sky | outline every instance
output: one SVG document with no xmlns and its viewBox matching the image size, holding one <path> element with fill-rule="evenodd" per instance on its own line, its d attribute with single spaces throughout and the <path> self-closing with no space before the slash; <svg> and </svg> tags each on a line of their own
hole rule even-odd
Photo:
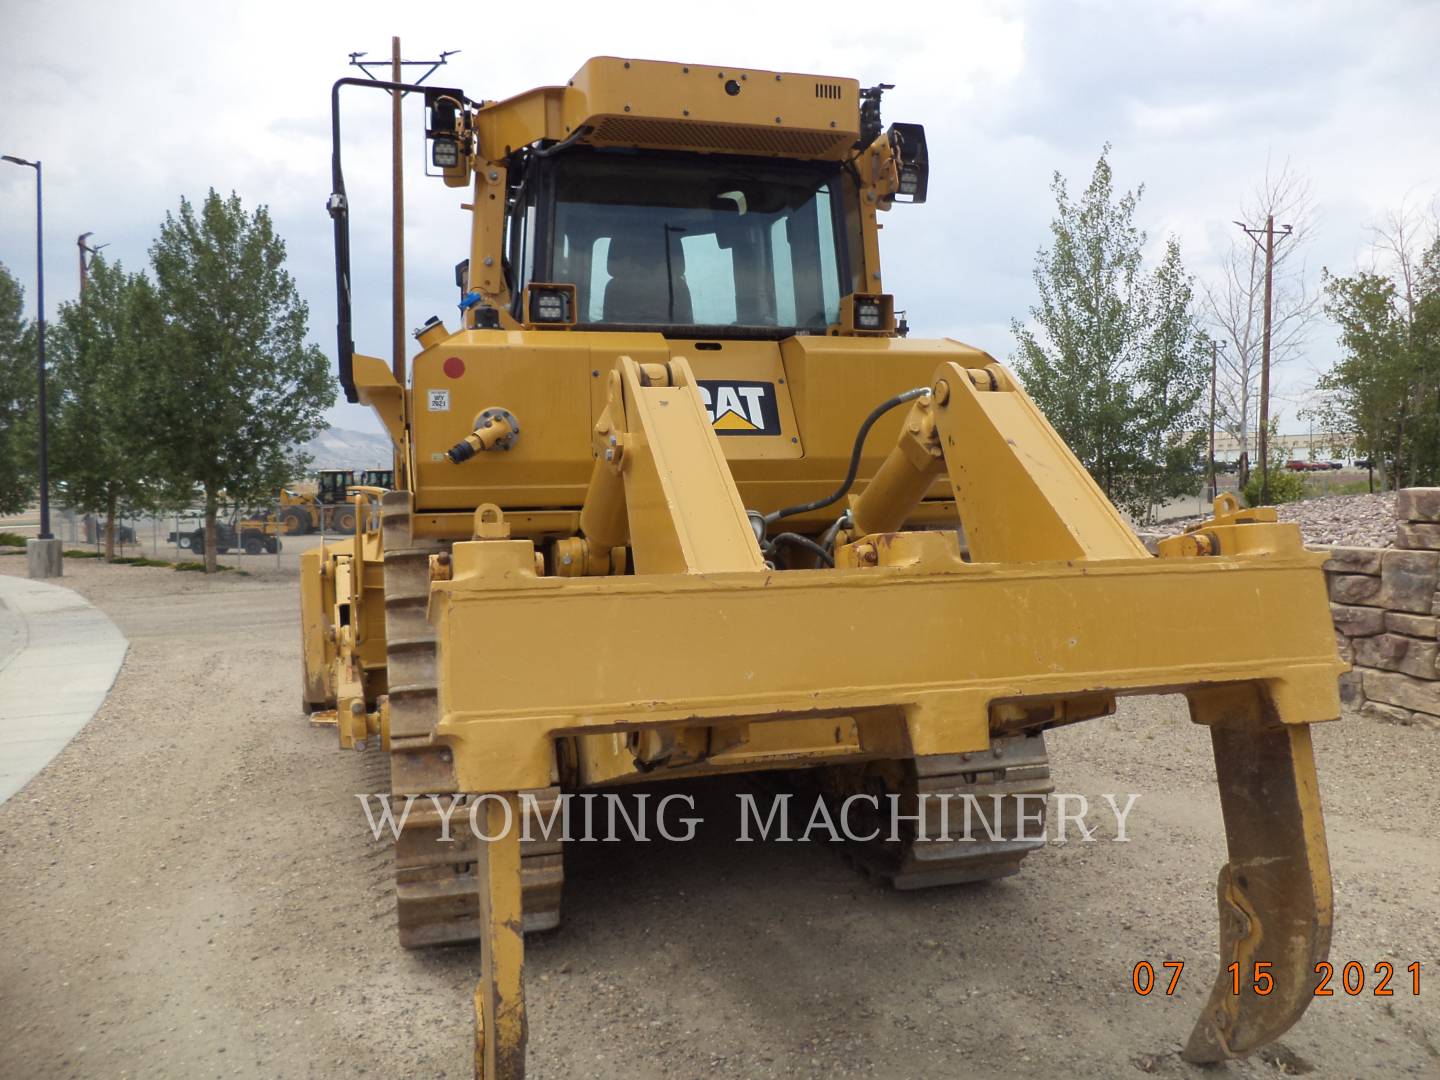
<svg viewBox="0 0 1440 1080">
<path fill-rule="evenodd" d="M 166 213 L 214 188 L 269 207 L 310 314 L 311 337 L 333 358 L 335 313 L 331 224 L 323 206 L 330 189 L 329 89 L 356 50 L 387 59 L 393 34 L 413 60 L 460 49 L 429 81 L 491 100 L 565 80 L 592 54 L 838 75 L 897 85 L 884 96 L 884 120 L 924 123 L 931 153 L 929 201 L 897 208 L 882 219 L 886 287 L 909 316 L 913 336 L 956 337 L 1008 361 L 1015 345 L 1010 323 L 1033 304 L 1035 252 L 1048 242 L 1056 170 L 1079 192 L 1107 141 L 1117 189 L 1145 186 L 1138 216 L 1154 256 L 1172 234 L 1196 283 L 1216 280 L 1242 204 L 1270 168 L 1287 163 L 1309 180 L 1316 204 L 1303 262 L 1312 289 L 1323 267 L 1342 274 L 1372 263 L 1370 228 L 1397 206 L 1429 207 L 1440 192 L 1440 3 L 1383 0 L 1362 4 L 1196 0 L 907 3 L 881 9 L 872 3 L 691 5 L 631 2 L 526 5 L 495 23 L 496 6 L 252 1 L 245 4 L 0 0 L 0 152 L 45 161 L 46 310 L 78 295 L 77 235 L 88 231 L 107 257 L 139 269 Z M 345 104 L 345 164 L 351 205 L 357 349 L 389 356 L 389 106 L 383 94 L 355 94 Z M 465 193 L 424 177 L 420 101 L 407 103 L 407 325 L 416 328 L 434 313 L 455 324 L 453 265 L 467 255 L 468 217 L 459 207 Z M 34 298 L 34 173 L 0 163 L 0 257 Z M 1315 379 L 1338 355 L 1333 325 L 1315 324 L 1303 353 L 1275 375 L 1282 431 L 1302 430 L 1297 410 Z M 338 404 L 328 416 L 339 427 L 379 430 L 366 409 Z"/>
</svg>

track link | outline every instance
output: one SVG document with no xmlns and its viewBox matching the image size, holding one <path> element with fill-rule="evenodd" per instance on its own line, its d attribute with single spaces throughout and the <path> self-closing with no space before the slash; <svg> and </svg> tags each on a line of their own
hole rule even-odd
<svg viewBox="0 0 1440 1080">
<path fill-rule="evenodd" d="M 409 501 L 402 493 L 388 493 L 383 506 L 387 656 L 391 742 L 391 784 L 394 795 L 437 794 L 446 810 L 452 804 L 446 789 L 454 785 L 447 752 L 432 742 L 438 718 L 435 634 L 426 617 L 430 582 L 429 557 L 448 545 L 416 545 L 411 537 Z M 444 839 L 444 817 L 429 799 L 417 799 L 395 843 L 395 881 L 400 944 L 408 949 L 476 941 L 480 938 L 478 882 L 474 871 L 481 841 L 471 832 L 469 796 L 462 796 L 450 817 L 449 840 Z M 541 839 L 534 812 L 548 818 L 559 793 L 558 786 L 527 793 L 535 797 L 526 807 L 534 840 L 522 840 L 523 925 L 528 933 L 558 927 L 564 874 L 561 841 Z"/>
<path fill-rule="evenodd" d="M 838 816 L 843 800 L 851 794 L 879 795 L 880 813 L 862 801 L 851 805 L 852 832 L 863 836 L 878 827 L 881 835 L 873 841 L 846 841 L 846 854 L 859 869 L 901 891 L 997 879 L 1017 873 L 1026 855 L 1044 845 L 1044 839 L 1017 839 L 1018 794 L 1048 794 L 1053 791 L 1043 735 L 996 738 L 991 751 L 919 758 L 861 770 L 826 769 L 825 789 L 832 813 Z M 921 795 L 926 795 L 924 839 L 910 822 L 901 822 L 898 841 L 890 841 L 889 799 L 890 794 L 898 794 L 901 814 L 914 815 Z M 970 833 L 978 839 L 960 840 L 965 828 L 963 802 L 962 795 L 974 796 Z M 1043 816 L 1037 822 L 1034 805 L 1028 807 L 1027 833 L 1037 836 L 1043 832 Z M 993 820 L 993 796 L 1001 796 L 999 825 Z M 948 818 L 943 818 L 939 796 L 950 796 Z M 988 839 L 986 823 L 1000 839 Z"/>
</svg>

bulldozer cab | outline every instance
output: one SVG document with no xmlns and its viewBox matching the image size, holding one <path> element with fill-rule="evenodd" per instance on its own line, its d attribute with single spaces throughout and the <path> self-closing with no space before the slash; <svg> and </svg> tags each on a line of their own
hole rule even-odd
<svg viewBox="0 0 1440 1080">
<path fill-rule="evenodd" d="M 419 91 L 425 99 L 429 161 L 448 186 L 473 190 L 470 254 L 457 268 L 462 330 L 555 330 L 659 334 L 668 339 L 779 341 L 806 336 L 896 335 L 893 300 L 883 293 L 876 214 L 898 203 L 925 201 L 929 156 L 921 124 L 880 123 L 881 85 L 863 89 L 855 79 L 596 57 L 564 85 L 543 87 L 500 101 L 475 100 L 456 88 L 339 80 L 332 91 L 332 194 L 328 207 L 335 225 L 339 374 L 348 401 L 375 404 L 398 446 L 404 425 L 402 371 L 392 383 L 362 356 L 363 386 L 357 385 L 349 284 L 349 203 L 341 168 L 339 91 L 350 84 Z M 437 316 L 416 332 L 423 348 L 433 348 L 451 334 Z M 401 476 L 402 486 L 425 487 L 418 477 Z"/>
<path fill-rule="evenodd" d="M 706 155 L 588 149 L 529 161 L 521 173 L 525 195 L 512 214 L 510 263 L 519 273 L 513 317 L 524 318 L 518 299 L 533 282 L 573 284 L 577 330 L 656 330 L 676 336 L 777 338 L 799 333 L 822 333 L 838 321 L 846 243 L 839 164 L 779 161 L 716 160 Z"/>
<path fill-rule="evenodd" d="M 390 469 L 366 469 L 361 475 L 360 484 L 364 486 L 388 489 L 394 489 L 394 472 Z"/>
</svg>

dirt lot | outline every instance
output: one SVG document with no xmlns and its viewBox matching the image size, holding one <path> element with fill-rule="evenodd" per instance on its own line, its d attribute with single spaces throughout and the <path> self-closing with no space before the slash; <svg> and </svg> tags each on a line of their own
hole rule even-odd
<svg viewBox="0 0 1440 1080">
<path fill-rule="evenodd" d="M 1351 720 L 1316 730 L 1336 882 L 1335 961 L 1424 963 L 1422 995 L 1344 996 L 1318 1001 L 1281 1045 L 1245 1063 L 1202 1071 L 1177 1058 L 1216 967 L 1214 876 L 1224 852 L 1206 732 L 1187 723 L 1176 700 L 1129 702 L 1117 718 L 1051 734 L 1058 788 L 1087 794 L 1141 792 L 1124 843 L 1050 845 L 1007 882 L 896 896 L 860 878 L 825 844 L 732 844 L 736 782 L 699 789 L 714 826 L 693 844 L 572 845 L 562 930 L 529 942 L 530 1060 L 534 1077 L 875 1076 L 1253 1077 L 1313 1069 L 1320 1076 L 1440 1076 L 1440 736 Z M 469 950 L 410 955 L 395 944 L 387 846 L 372 842 L 354 793 L 385 790 L 382 757 L 341 753 L 300 715 L 293 575 L 219 576 L 70 562 L 65 580 L 108 612 L 133 645 L 107 706 L 51 766 L 0 811 L 0 1076 L 469 1076 L 470 998 L 478 958 Z M 1131 992 L 1132 965 L 1172 958 L 1188 962 L 1175 998 Z M 0 558 L 0 573 L 23 573 L 23 558 Z"/>
</svg>

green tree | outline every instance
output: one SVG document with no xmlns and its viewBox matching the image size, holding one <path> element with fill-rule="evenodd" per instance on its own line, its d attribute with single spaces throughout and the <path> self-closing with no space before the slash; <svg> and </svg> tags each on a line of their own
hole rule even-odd
<svg viewBox="0 0 1440 1080">
<path fill-rule="evenodd" d="M 87 291 L 81 301 L 61 305 L 53 327 L 54 398 L 50 458 L 51 478 L 63 487 L 66 503 L 76 510 L 102 514 L 105 522 L 105 558 L 114 559 L 116 512 L 153 510 L 164 496 L 150 422 L 152 400 L 149 366 L 164 347 L 164 322 L 155 290 L 144 274 L 128 274 L 118 262 L 112 266 L 97 256 L 90 265 Z"/>
<path fill-rule="evenodd" d="M 1414 299 L 1409 326 L 1409 346 L 1413 375 L 1411 393 L 1414 421 L 1411 429 L 1410 472 L 1407 483 L 1411 486 L 1440 484 L 1440 237 L 1438 235 L 1422 257 L 1416 277 Z"/>
<path fill-rule="evenodd" d="M 1317 383 L 1324 396 L 1316 417 L 1335 430 L 1354 431 L 1356 450 L 1377 464 L 1383 484 L 1396 487 L 1440 483 L 1440 241 L 1437 237 L 1414 266 L 1405 265 L 1399 279 L 1363 270 L 1347 277 L 1325 276 L 1326 312 L 1339 327 L 1342 356 Z"/>
<path fill-rule="evenodd" d="M 21 286 L 4 265 L 0 263 L 0 513 L 17 513 L 25 509 L 36 495 L 36 450 L 35 413 L 37 390 L 34 325 L 23 316 L 24 295 Z"/>
<path fill-rule="evenodd" d="M 305 467 L 298 446 L 320 430 L 323 410 L 334 402 L 334 387 L 325 357 L 317 347 L 306 344 L 308 310 L 285 266 L 285 248 L 264 205 L 247 214 L 237 194 L 224 199 L 212 189 L 198 209 L 183 198 L 178 213 L 168 214 L 150 254 L 170 333 L 154 373 L 157 381 L 155 423 L 166 465 L 175 480 L 201 489 L 204 498 L 207 572 L 216 569 L 215 521 L 222 499 L 240 505 L 273 497 L 280 485 Z"/>
<path fill-rule="evenodd" d="M 1116 196 L 1106 144 L 1082 197 L 1072 201 L 1065 178 L 1057 172 L 1051 182 L 1057 205 L 1050 248 L 1038 251 L 1034 277 L 1039 299 L 1030 312 L 1030 323 L 1011 322 L 1019 347 L 1014 364 L 1027 389 L 1112 502 L 1138 519 L 1150 518 L 1159 502 L 1197 490 L 1201 477 L 1197 465 L 1204 434 L 1198 408 L 1209 372 L 1208 341 L 1196 324 L 1191 281 L 1183 269 L 1178 242 L 1171 238 L 1156 272 L 1146 273 L 1141 255 L 1147 237 L 1134 220 L 1143 188 Z"/>
<path fill-rule="evenodd" d="M 1201 404 L 1209 384 L 1209 338 L 1197 327 L 1192 280 L 1184 272 L 1178 241 L 1172 237 L 1167 240 L 1165 254 L 1147 284 L 1149 319 L 1145 327 L 1140 360 L 1135 371 L 1136 396 L 1141 429 L 1149 433 L 1150 445 L 1137 471 L 1137 480 L 1145 487 L 1149 510 L 1178 496 L 1194 494 L 1199 481 L 1196 466 L 1205 453 L 1207 419 L 1202 416 Z"/>
</svg>

